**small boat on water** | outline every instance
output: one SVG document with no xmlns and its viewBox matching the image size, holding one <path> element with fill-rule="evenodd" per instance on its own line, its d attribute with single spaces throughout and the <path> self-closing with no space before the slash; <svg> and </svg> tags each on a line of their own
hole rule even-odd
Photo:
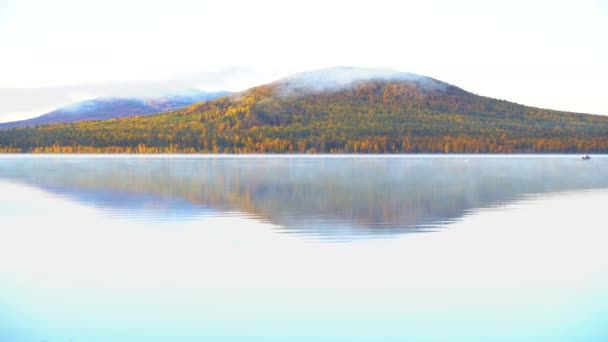
<svg viewBox="0 0 608 342">
<path fill-rule="evenodd" d="M 589 160 L 592 158 L 588 155 L 584 156 L 581 158 L 584 160 Z"/>
</svg>

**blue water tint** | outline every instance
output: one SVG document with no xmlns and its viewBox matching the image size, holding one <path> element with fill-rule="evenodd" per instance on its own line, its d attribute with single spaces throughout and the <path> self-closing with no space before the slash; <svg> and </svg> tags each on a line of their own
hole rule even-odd
<svg viewBox="0 0 608 342">
<path fill-rule="evenodd" d="M 0 156 L 0 341 L 85 341 L 90 342 L 135 341 L 608 341 L 608 235 L 604 205 L 608 199 L 608 158 L 597 156 L 586 162 L 575 156 L 423 156 L 271 156 L 221 157 L 197 156 Z"/>
</svg>

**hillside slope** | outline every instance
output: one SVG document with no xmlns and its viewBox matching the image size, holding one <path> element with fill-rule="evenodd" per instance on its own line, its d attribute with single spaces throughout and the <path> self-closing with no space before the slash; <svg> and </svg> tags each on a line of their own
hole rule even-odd
<svg viewBox="0 0 608 342">
<path fill-rule="evenodd" d="M 337 152 L 354 153 L 456 152 L 461 153 L 568 152 L 608 152 L 608 117 L 545 110 L 480 96 L 431 78 L 410 74 L 364 69 L 332 68 L 297 75 L 243 92 L 211 101 L 198 103 L 176 111 L 140 117 L 15 129 L 0 132 L 0 145 L 7 151 L 58 152 L 176 152 L 250 153 L 254 152 L 293 153 Z"/>
<path fill-rule="evenodd" d="M 226 91 L 212 92 L 205 92 L 194 89 L 186 91 L 163 96 L 138 98 L 98 98 L 90 100 L 81 101 L 58 109 L 31 119 L 17 121 L 4 123 L 0 123 L 0 129 L 5 129 L 18 127 L 33 126 L 46 124 L 63 123 L 92 120 L 101 120 L 113 118 L 120 118 L 174 110 L 190 105 L 197 102 L 209 100 L 230 94 Z"/>
</svg>

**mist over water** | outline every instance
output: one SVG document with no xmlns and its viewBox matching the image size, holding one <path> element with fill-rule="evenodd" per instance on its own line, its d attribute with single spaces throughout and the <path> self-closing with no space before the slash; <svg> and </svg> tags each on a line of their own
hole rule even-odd
<svg viewBox="0 0 608 342">
<path fill-rule="evenodd" d="M 434 229 L 446 223 L 459 220 L 467 213 L 481 208 L 501 205 L 536 194 L 608 187 L 608 159 L 599 157 L 590 162 L 581 161 L 577 156 L 561 156 L 538 158 L 522 156 L 502 157 L 459 156 L 447 158 L 440 156 L 385 157 L 339 157 L 218 157 L 179 156 L 174 158 L 154 157 L 150 158 L 76 157 L 0 159 L 0 177 L 35 186 L 46 191 L 77 200 L 84 204 L 102 209 L 104 213 L 140 217 L 162 213 L 172 218 L 193 218 L 214 213 L 239 212 L 274 224 L 283 232 L 326 238 L 345 239 L 370 236 L 380 236 Z"/>
<path fill-rule="evenodd" d="M 0 155 L 0 341 L 78 341 L 97 342 L 120 341 L 378 341 L 605 341 L 608 337 L 608 254 L 603 205 L 608 201 L 608 158 L 599 155 L 586 162 L 578 156 L 213 156 L 166 155 L 126 156 L 62 156 Z"/>
</svg>

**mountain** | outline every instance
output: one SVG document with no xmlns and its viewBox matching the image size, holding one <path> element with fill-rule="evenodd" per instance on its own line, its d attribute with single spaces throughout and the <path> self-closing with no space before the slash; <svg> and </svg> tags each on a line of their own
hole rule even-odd
<svg viewBox="0 0 608 342">
<path fill-rule="evenodd" d="M 477 95 L 433 78 L 388 70 L 338 67 L 297 74 L 274 82 L 210 101 L 197 103 L 174 111 L 139 117 L 43 126 L 0 131 L 0 146 L 6 151 L 55 152 L 198 152 L 224 153 L 313 153 L 317 152 L 370 153 L 455 153 L 608 152 L 608 116 L 571 113 L 536 108 Z"/>
<path fill-rule="evenodd" d="M 31 119 L 5 123 L 0 123 L 0 129 L 48 124 L 73 122 L 89 120 L 98 120 L 127 117 L 174 110 L 190 105 L 197 102 L 211 100 L 231 93 L 225 91 L 211 92 L 205 92 L 195 89 L 188 89 L 188 90 L 176 93 L 172 93 L 157 97 L 128 98 L 110 97 L 104 97 L 78 102 Z"/>
</svg>

